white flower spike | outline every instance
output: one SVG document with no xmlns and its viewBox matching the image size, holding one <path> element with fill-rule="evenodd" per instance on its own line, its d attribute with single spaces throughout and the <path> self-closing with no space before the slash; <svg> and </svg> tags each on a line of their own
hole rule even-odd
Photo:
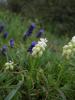
<svg viewBox="0 0 75 100">
<path fill-rule="evenodd" d="M 34 48 L 33 46 L 32 52 L 32 56 L 37 57 L 38 57 L 42 56 L 43 52 L 45 49 L 47 45 L 48 44 L 46 44 L 48 40 L 46 38 L 44 39 L 45 38 L 40 38 L 40 42 L 39 40 L 38 42 L 35 46 Z"/>
<path fill-rule="evenodd" d="M 73 57 L 73 56 L 75 53 L 75 36 L 73 37 L 72 38 L 72 39 L 68 44 L 63 47 L 63 56 L 64 56 L 68 59 L 72 57 Z"/>
</svg>

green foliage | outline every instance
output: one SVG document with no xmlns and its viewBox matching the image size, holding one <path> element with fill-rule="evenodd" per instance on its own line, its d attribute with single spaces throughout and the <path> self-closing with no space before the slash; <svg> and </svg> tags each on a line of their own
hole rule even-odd
<svg viewBox="0 0 75 100">
<path fill-rule="evenodd" d="M 21 86 L 23 82 L 22 81 L 17 84 L 15 89 L 13 89 L 5 99 L 6 100 L 12 100 L 13 97 Z"/>
</svg>

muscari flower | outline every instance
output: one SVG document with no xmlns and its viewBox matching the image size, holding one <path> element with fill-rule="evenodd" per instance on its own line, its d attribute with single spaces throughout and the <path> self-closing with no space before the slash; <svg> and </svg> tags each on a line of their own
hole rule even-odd
<svg viewBox="0 0 75 100">
<path fill-rule="evenodd" d="M 3 34 L 3 38 L 6 39 L 8 36 L 8 32 L 6 32 Z"/>
<path fill-rule="evenodd" d="M 36 46 L 35 45 L 38 43 L 34 41 L 33 41 L 27 51 L 31 53 L 32 53 L 32 48 Z"/>
<path fill-rule="evenodd" d="M 31 35 L 35 27 L 35 25 L 36 24 L 32 23 L 29 28 L 27 32 L 25 32 L 23 38 L 24 40 L 29 36 Z"/>
<path fill-rule="evenodd" d="M 40 29 L 38 33 L 36 35 L 37 38 L 39 38 L 43 35 L 44 31 L 44 29 Z"/>
<path fill-rule="evenodd" d="M 5 70 L 9 70 L 7 69 L 13 70 L 14 68 L 14 62 L 10 61 L 5 63 L 5 68 L 6 66 Z"/>
<path fill-rule="evenodd" d="M 10 47 L 13 48 L 14 46 L 14 39 L 11 39 L 10 42 Z"/>
<path fill-rule="evenodd" d="M 1 49 L 2 54 L 5 55 L 6 55 L 7 50 L 7 46 L 5 44 Z"/>
</svg>

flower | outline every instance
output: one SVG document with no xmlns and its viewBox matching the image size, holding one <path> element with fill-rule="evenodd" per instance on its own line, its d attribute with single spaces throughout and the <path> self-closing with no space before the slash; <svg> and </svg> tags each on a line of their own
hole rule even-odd
<svg viewBox="0 0 75 100">
<path fill-rule="evenodd" d="M 63 51 L 62 55 L 66 57 L 68 59 L 72 57 L 73 57 L 73 56 L 75 53 L 75 36 L 73 37 L 72 38 L 72 39 L 68 44 L 63 47 Z"/>
<path fill-rule="evenodd" d="M 74 43 L 75 43 L 75 36 L 73 36 L 71 42 Z"/>
<path fill-rule="evenodd" d="M 8 36 L 8 32 L 5 32 L 3 35 L 3 36 L 5 40 Z"/>
<path fill-rule="evenodd" d="M 37 38 L 41 37 L 43 35 L 44 31 L 44 29 L 40 29 L 38 33 L 36 35 Z"/>
<path fill-rule="evenodd" d="M 45 38 L 40 38 L 40 41 L 45 42 L 45 43 L 49 41 Z"/>
<path fill-rule="evenodd" d="M 11 39 L 10 42 L 10 47 L 12 47 L 13 49 L 14 45 L 14 39 Z"/>
<path fill-rule="evenodd" d="M 3 45 L 3 47 L 1 49 L 2 54 L 5 55 L 6 55 L 7 50 L 7 46 L 5 45 Z"/>
<path fill-rule="evenodd" d="M 47 45 L 46 42 L 47 44 L 47 39 L 45 38 L 46 39 L 42 38 L 41 38 L 39 42 L 38 40 L 38 43 L 32 48 L 32 52 L 31 55 L 35 57 L 39 57 L 42 56 L 43 52 L 45 49 Z"/>
<path fill-rule="evenodd" d="M 38 43 L 34 41 L 33 41 L 27 51 L 31 53 L 32 53 L 32 48 L 36 46 L 35 45 Z"/>
<path fill-rule="evenodd" d="M 29 36 L 31 35 L 35 27 L 35 23 L 32 23 L 29 28 L 27 32 L 25 32 L 23 38 L 24 40 Z"/>
<path fill-rule="evenodd" d="M 6 62 L 5 65 L 6 68 L 4 69 L 9 70 L 7 69 L 13 70 L 14 66 L 14 62 L 10 61 L 8 62 Z"/>
<path fill-rule="evenodd" d="M 32 56 L 36 57 L 39 56 L 40 58 L 40 53 L 42 56 L 43 52 L 41 49 L 41 46 L 35 46 L 32 50 Z"/>
</svg>

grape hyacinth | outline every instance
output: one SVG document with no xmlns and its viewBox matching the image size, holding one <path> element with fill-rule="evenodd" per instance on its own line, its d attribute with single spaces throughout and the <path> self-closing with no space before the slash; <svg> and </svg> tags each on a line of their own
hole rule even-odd
<svg viewBox="0 0 75 100">
<path fill-rule="evenodd" d="M 3 34 L 3 38 L 6 39 L 8 36 L 8 32 L 6 32 Z"/>
<path fill-rule="evenodd" d="M 14 39 L 11 39 L 10 42 L 10 47 L 13 48 L 14 46 Z"/>
<path fill-rule="evenodd" d="M 37 38 L 39 38 L 43 35 L 44 31 L 44 29 L 40 29 L 38 33 L 36 35 Z"/>
<path fill-rule="evenodd" d="M 38 43 L 34 41 L 33 41 L 27 51 L 31 53 L 32 53 L 32 48 L 36 46 L 35 45 Z"/>
<path fill-rule="evenodd" d="M 5 55 L 6 55 L 7 50 L 7 46 L 5 44 L 1 49 L 2 54 Z"/>
<path fill-rule="evenodd" d="M 29 28 L 27 32 L 25 32 L 23 37 L 24 41 L 28 36 L 30 36 L 35 28 L 35 24 L 33 23 L 32 23 Z"/>
</svg>

